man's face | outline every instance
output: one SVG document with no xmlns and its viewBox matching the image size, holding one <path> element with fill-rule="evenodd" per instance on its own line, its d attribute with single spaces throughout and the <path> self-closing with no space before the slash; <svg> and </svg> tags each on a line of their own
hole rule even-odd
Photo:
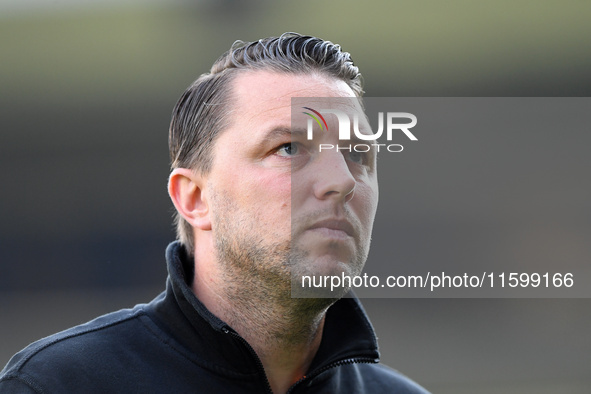
<svg viewBox="0 0 591 394">
<path fill-rule="evenodd" d="M 208 175 L 205 196 L 209 201 L 213 234 L 219 261 L 239 275 L 250 274 L 266 282 L 289 283 L 292 272 L 300 275 L 359 274 L 366 259 L 378 198 L 378 193 L 375 157 L 372 153 L 358 154 L 335 150 L 319 152 L 319 144 L 339 144 L 336 117 L 326 116 L 330 132 L 315 133 L 313 140 L 308 141 L 304 132 L 306 115 L 296 116 L 292 125 L 291 97 L 354 97 L 354 93 L 345 82 L 322 75 L 289 75 L 263 71 L 250 71 L 240 74 L 233 82 L 233 100 L 230 126 L 217 137 L 214 147 L 212 168 Z M 310 101 L 310 106 L 323 107 L 326 100 Z M 351 111 L 350 105 L 346 105 L 340 110 Z"/>
</svg>

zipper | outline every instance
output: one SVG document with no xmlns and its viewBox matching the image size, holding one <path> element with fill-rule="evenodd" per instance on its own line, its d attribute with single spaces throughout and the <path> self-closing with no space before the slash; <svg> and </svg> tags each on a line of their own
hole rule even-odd
<svg viewBox="0 0 591 394">
<path fill-rule="evenodd" d="M 375 358 L 365 357 L 361 357 L 357 358 L 353 358 L 345 359 L 334 362 L 316 370 L 300 379 L 291 386 L 286 393 L 287 394 L 292 393 L 295 388 L 302 383 L 307 380 L 313 379 L 322 373 L 328 370 L 339 366 L 358 363 L 367 363 L 369 364 L 374 363 L 374 364 L 379 362 L 379 360 Z"/>
<path fill-rule="evenodd" d="M 269 394 L 273 394 L 271 387 L 265 372 L 264 367 L 260 359 L 250 344 L 243 338 L 237 333 L 228 327 L 225 326 L 220 329 L 225 333 L 228 334 L 239 340 L 240 342 L 244 344 L 249 351 L 253 357 L 256 363 L 258 368 L 262 373 L 265 382 L 266 388 L 266 392 Z"/>
<path fill-rule="evenodd" d="M 292 385 L 285 394 L 291 394 L 294 389 L 302 383 L 315 377 L 328 370 L 339 366 L 358 363 L 377 363 L 380 361 L 376 358 L 364 357 L 360 357 L 356 358 L 350 358 L 337 361 L 315 370 L 309 374 L 303 377 Z M 255 361 L 259 370 L 261 371 L 264 378 L 267 394 L 273 394 L 271 387 L 265 372 L 264 367 L 260 359 L 252 347 L 244 338 L 227 326 L 225 326 L 220 329 L 226 334 L 228 334 L 239 340 L 248 349 Z"/>
</svg>

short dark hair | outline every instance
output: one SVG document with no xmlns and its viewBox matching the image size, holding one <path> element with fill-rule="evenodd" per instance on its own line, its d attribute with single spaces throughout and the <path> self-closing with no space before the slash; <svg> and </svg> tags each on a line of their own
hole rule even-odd
<svg viewBox="0 0 591 394">
<path fill-rule="evenodd" d="M 349 53 L 342 51 L 340 46 L 319 38 L 293 33 L 285 33 L 278 37 L 265 38 L 254 42 L 236 41 L 213 65 L 209 73 L 203 74 L 183 93 L 174 108 L 169 133 L 169 148 L 171 160 L 171 168 L 187 168 L 206 174 L 210 170 L 212 161 L 212 147 L 218 134 L 228 126 L 229 109 L 232 92 L 229 86 L 238 73 L 247 70 L 265 70 L 289 74 L 302 74 L 317 72 L 345 81 L 359 98 L 363 94 L 361 74 L 353 62 Z M 190 254 L 194 254 L 193 228 L 177 211 L 175 218 L 178 238 Z"/>
</svg>

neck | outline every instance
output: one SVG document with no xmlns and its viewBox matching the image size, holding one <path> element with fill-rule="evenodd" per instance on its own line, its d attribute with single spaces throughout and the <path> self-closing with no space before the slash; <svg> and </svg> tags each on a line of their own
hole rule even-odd
<svg viewBox="0 0 591 394">
<path fill-rule="evenodd" d="M 226 274 L 227 270 L 220 270 L 215 265 L 201 266 L 196 262 L 196 273 L 192 288 L 199 300 L 215 315 L 227 323 L 251 345 L 261 361 L 272 389 L 274 393 L 285 393 L 290 386 L 306 374 L 319 347 L 321 340 L 325 314 L 332 301 L 325 299 L 296 299 L 290 297 L 290 285 L 284 280 L 280 280 L 283 284 L 279 286 L 268 278 L 258 280 L 240 273 Z"/>
</svg>

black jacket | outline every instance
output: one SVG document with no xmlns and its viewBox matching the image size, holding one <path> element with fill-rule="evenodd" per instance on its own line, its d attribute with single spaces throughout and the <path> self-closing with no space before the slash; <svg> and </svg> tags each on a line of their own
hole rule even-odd
<svg viewBox="0 0 591 394">
<path fill-rule="evenodd" d="M 102 316 L 92 321 L 35 342 L 13 357 L 0 374 L 0 393 L 255 393 L 269 393 L 270 389 L 261 362 L 248 343 L 226 324 L 208 311 L 193 294 L 187 283 L 192 276 L 192 266 L 179 243 L 173 243 L 166 249 L 169 275 L 166 291 L 151 302 Z M 377 364 L 379 356 L 375 334 L 359 302 L 353 298 L 344 298 L 333 305 L 327 313 L 321 345 L 306 377 L 292 386 L 289 393 L 427 393 L 423 389 L 402 375 L 384 366 Z"/>
</svg>

